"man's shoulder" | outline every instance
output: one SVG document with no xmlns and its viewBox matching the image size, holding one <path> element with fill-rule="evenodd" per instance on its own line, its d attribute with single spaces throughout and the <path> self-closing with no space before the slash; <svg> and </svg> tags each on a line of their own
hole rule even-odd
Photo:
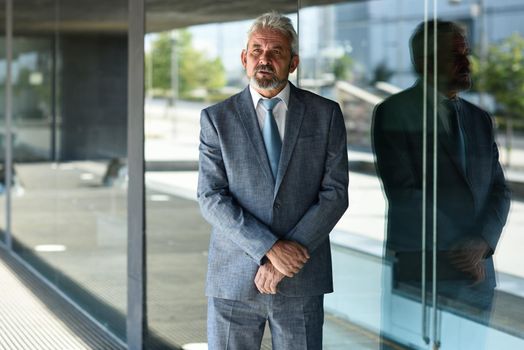
<svg viewBox="0 0 524 350">
<path fill-rule="evenodd" d="M 235 109 L 238 104 L 239 100 L 243 98 L 243 95 L 247 92 L 244 88 L 243 90 L 229 97 L 224 100 L 207 107 L 202 110 L 211 116 L 219 114 L 226 111 L 229 112 Z"/>
<path fill-rule="evenodd" d="M 308 90 L 305 90 L 291 85 L 292 89 L 292 93 L 293 93 L 304 103 L 310 105 L 319 106 L 323 106 L 333 108 L 339 105 L 338 103 L 332 100 L 317 94 Z"/>
<path fill-rule="evenodd" d="M 375 106 L 373 114 L 372 129 L 376 132 L 407 132 L 419 132 L 421 127 L 422 103 L 422 90 L 418 84 L 412 86 L 388 97 Z"/>
<path fill-rule="evenodd" d="M 477 131 L 484 130 L 485 134 L 491 137 L 494 129 L 493 121 L 490 113 L 485 110 L 477 105 L 462 98 L 460 98 L 461 104 L 461 108 L 463 111 L 462 116 L 467 119 L 465 123 L 467 129 L 468 124 L 470 128 L 474 126 Z"/>
<path fill-rule="evenodd" d="M 214 104 L 205 108 L 204 111 L 210 115 L 220 114 L 222 112 L 227 111 L 229 112 L 237 108 L 241 100 L 249 100 L 250 96 L 248 87 L 229 97 L 224 100 Z M 332 108 L 337 107 L 338 103 L 334 101 L 307 90 L 302 89 L 291 85 L 291 94 L 293 94 L 303 103 L 314 106 L 322 106 Z"/>
<path fill-rule="evenodd" d="M 422 93 L 419 92 L 417 86 L 413 86 L 388 97 L 378 104 L 375 107 L 373 114 L 373 126 L 382 125 L 383 128 L 388 129 L 409 129 L 413 127 L 418 128 L 417 123 L 412 123 L 412 119 L 417 117 L 422 107 Z"/>
<path fill-rule="evenodd" d="M 463 98 L 460 98 L 462 108 L 466 109 L 469 112 L 475 115 L 481 115 L 487 117 L 491 114 L 479 106 Z"/>
<path fill-rule="evenodd" d="M 415 103 L 419 102 L 423 102 L 421 100 L 422 96 L 422 92 L 419 86 L 415 85 L 408 88 L 390 96 L 386 98 L 376 106 L 378 107 L 387 109 L 388 108 L 398 108 L 402 107 L 403 108 L 409 105 L 417 104 Z"/>
</svg>

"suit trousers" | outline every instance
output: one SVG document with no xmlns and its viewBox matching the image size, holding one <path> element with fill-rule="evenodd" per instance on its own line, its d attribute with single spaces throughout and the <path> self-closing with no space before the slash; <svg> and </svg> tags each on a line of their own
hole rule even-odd
<svg viewBox="0 0 524 350">
<path fill-rule="evenodd" d="M 273 350 L 322 350 L 322 328 L 324 319 L 323 302 L 323 295 L 302 297 L 287 297 L 279 294 L 273 295 L 265 295 L 259 294 L 255 300 L 231 300 L 212 297 L 208 297 L 208 319 L 207 323 L 208 343 L 210 350 L 255 350 L 260 349 L 266 322 L 268 322 L 271 334 Z"/>
</svg>

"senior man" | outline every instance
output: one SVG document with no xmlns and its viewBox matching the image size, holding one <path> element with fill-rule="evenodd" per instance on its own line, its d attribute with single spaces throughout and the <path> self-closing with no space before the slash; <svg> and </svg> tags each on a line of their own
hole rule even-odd
<svg viewBox="0 0 524 350">
<path fill-rule="evenodd" d="M 456 302 L 470 306 L 466 310 L 472 309 L 485 321 L 489 320 L 496 282 L 493 256 L 508 215 L 510 204 L 510 194 L 498 157 L 498 150 L 491 116 L 485 111 L 460 97 L 460 92 L 468 90 L 472 85 L 469 59 L 470 49 L 464 30 L 454 22 L 439 20 L 419 24 L 411 39 L 411 54 L 414 67 L 419 77 L 414 86 L 388 98 L 375 109 L 373 131 L 377 167 L 388 201 L 388 214 L 386 248 L 388 254 L 394 261 L 394 288 L 401 282 L 421 289 L 426 281 L 428 291 L 431 282 L 436 280 L 438 294 Z M 426 280 L 423 281 L 422 258 L 426 250 Z M 422 237 L 423 214 L 426 214 L 426 237 Z M 433 253 L 436 259 L 436 275 L 432 276 Z M 427 83 L 424 87 L 424 65 L 427 69 Z M 435 39 L 438 44 L 436 52 L 432 45 Z M 424 113 L 424 94 L 426 94 L 426 113 Z M 434 242 L 433 223 L 435 219 L 436 229 Z"/>
<path fill-rule="evenodd" d="M 249 86 L 236 95 L 201 112 L 201 127 L 198 196 L 203 216 L 213 227 L 210 243 L 206 294 L 208 298 L 208 341 L 210 349 L 260 349 L 266 321 L 270 327 L 273 349 L 322 349 L 323 295 L 332 291 L 331 255 L 328 235 L 348 206 L 348 170 L 346 134 L 342 113 L 337 103 L 297 88 L 288 81 L 289 74 L 294 72 L 299 64 L 297 35 L 289 18 L 273 12 L 258 17 L 249 29 L 247 47 L 241 52 L 241 61 L 249 80 Z"/>
</svg>

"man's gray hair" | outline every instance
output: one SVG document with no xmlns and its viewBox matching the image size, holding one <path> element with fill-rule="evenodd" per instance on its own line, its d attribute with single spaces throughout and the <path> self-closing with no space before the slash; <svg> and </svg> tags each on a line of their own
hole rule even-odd
<svg viewBox="0 0 524 350">
<path fill-rule="evenodd" d="M 274 11 L 263 14 L 255 19 L 254 23 L 253 23 L 248 31 L 248 40 L 251 38 L 252 34 L 257 31 L 266 29 L 273 30 L 280 32 L 289 38 L 291 49 L 291 55 L 293 56 L 298 55 L 298 37 L 290 19 L 287 17 L 275 11 Z"/>
</svg>

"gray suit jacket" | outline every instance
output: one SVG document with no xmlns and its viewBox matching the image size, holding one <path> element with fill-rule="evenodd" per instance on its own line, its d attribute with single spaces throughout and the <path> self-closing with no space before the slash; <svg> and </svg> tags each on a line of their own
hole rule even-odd
<svg viewBox="0 0 524 350">
<path fill-rule="evenodd" d="M 491 256 L 494 252 L 507 218 L 510 204 L 510 195 L 498 157 L 498 149 L 494 139 L 494 131 L 489 113 L 460 98 L 463 128 L 467 151 L 467 173 L 464 172 L 450 146 L 444 142 L 446 136 L 442 134 L 443 126 L 438 126 L 437 163 L 437 250 L 445 255 L 457 243 L 466 238 L 482 237 L 492 249 L 485 260 L 486 272 L 487 276 L 483 284 L 487 289 L 495 287 L 495 275 Z M 400 253 L 421 251 L 421 246 L 423 163 L 423 96 L 422 87 L 420 82 L 410 88 L 392 96 L 375 108 L 373 131 L 374 148 L 377 159 L 377 167 L 388 201 L 388 225 L 386 246 L 389 250 Z M 433 111 L 428 105 L 427 158 L 427 234 L 426 241 L 428 250 L 432 250 L 432 246 L 433 158 L 433 118 Z M 458 271 L 442 271 L 442 275 L 458 275 L 451 278 L 467 280 L 472 278 L 465 274 L 460 275 Z M 448 267 L 447 261 L 442 261 L 442 266 Z"/>
<path fill-rule="evenodd" d="M 198 196 L 203 216 L 213 227 L 209 249 L 206 295 L 229 299 L 254 299 L 258 293 L 254 283 L 254 277 L 266 253 L 279 238 L 298 242 L 307 248 L 311 257 L 301 271 L 292 278 L 285 278 L 278 286 L 279 293 L 289 296 L 318 295 L 332 291 L 331 255 L 328 235 L 346 209 L 348 202 L 348 169 L 346 135 L 343 117 L 338 104 L 314 94 L 291 86 L 288 113 L 277 179 L 274 183 L 261 132 L 258 123 L 249 88 L 220 103 L 203 110 L 201 114 L 201 124 Z"/>
</svg>

